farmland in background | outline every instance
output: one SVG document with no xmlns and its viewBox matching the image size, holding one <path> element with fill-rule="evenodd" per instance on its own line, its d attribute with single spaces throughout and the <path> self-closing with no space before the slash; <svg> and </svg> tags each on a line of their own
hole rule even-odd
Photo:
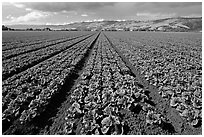
<svg viewBox="0 0 204 137">
<path fill-rule="evenodd" d="M 156 135 L 160 134 L 165 135 L 181 135 L 202 134 L 202 33 L 168 32 L 108 32 L 104 31 L 100 32 L 92 31 L 63 32 L 59 31 L 45 32 L 15 32 L 2 32 L 2 134 L 41 134 L 46 135 L 61 134 L 70 135 L 75 134 L 79 135 L 81 134 L 90 135 L 94 134 L 107 135 Z"/>
</svg>

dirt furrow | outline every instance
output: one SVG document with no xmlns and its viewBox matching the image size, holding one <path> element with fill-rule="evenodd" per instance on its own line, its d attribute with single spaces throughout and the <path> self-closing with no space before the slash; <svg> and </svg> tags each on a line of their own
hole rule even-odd
<svg viewBox="0 0 204 137">
<path fill-rule="evenodd" d="M 173 131 L 175 130 L 175 134 L 180 134 L 185 131 L 184 130 L 184 129 L 189 128 L 185 123 L 182 118 L 181 118 L 176 110 L 169 105 L 169 102 L 164 100 L 159 94 L 157 87 L 154 86 L 149 84 L 145 79 L 140 73 L 139 70 L 140 72 L 139 68 L 133 66 L 129 61 L 120 51 L 116 46 L 112 44 L 111 40 L 104 34 L 107 39 L 110 43 L 110 44 L 115 50 L 125 63 L 127 67 L 131 70 L 133 74 L 136 78 L 141 86 L 142 87 L 144 87 L 146 91 L 147 91 L 150 97 L 151 97 L 156 109 L 157 109 L 165 116 L 169 119 L 170 123 L 168 125 L 164 125 L 167 126 L 165 127 Z"/>
<path fill-rule="evenodd" d="M 86 52 L 83 57 L 77 64 L 73 73 L 66 78 L 65 83 L 62 87 L 60 91 L 57 93 L 55 95 L 51 100 L 45 110 L 45 111 L 35 118 L 30 122 L 25 124 L 20 124 L 19 121 L 14 122 L 14 124 L 3 134 L 41 134 L 39 133 L 47 129 L 51 126 L 53 122 L 53 118 L 55 118 L 63 103 L 64 102 L 65 102 L 70 93 L 70 91 L 74 86 L 77 82 L 77 80 L 79 77 L 87 61 L 96 42 L 100 34 L 101 33 L 98 33 L 96 38 L 92 41 L 91 45 Z M 18 127 L 15 126 L 18 125 Z"/>
<path fill-rule="evenodd" d="M 55 45 L 67 42 L 68 41 L 69 41 L 82 37 L 86 35 L 81 35 L 83 36 L 72 37 L 74 38 L 69 38 L 65 40 L 50 44 L 46 45 L 47 46 L 42 46 L 34 49 L 30 49 L 29 51 L 29 49 L 25 51 L 19 52 L 21 53 L 12 53 L 12 52 L 11 50 L 11 54 L 10 54 L 4 58 L 2 59 L 4 60 L 9 59 L 16 56 L 31 52 L 43 49 L 44 48 L 45 48 Z M 26 47 L 37 44 L 41 44 L 45 41 L 43 41 L 39 43 L 29 44 L 31 45 L 26 45 Z M 58 39 L 47 41 L 48 42 L 56 41 L 61 39 L 62 38 Z M 13 52 L 16 50 L 14 48 L 14 51 Z M 18 49 L 20 49 L 19 47 Z"/>
<path fill-rule="evenodd" d="M 85 37 L 85 38 L 74 43 L 70 45 L 64 49 L 57 52 L 55 52 L 51 54 L 50 55 L 40 59 L 31 63 L 20 68 L 17 68 L 17 70 L 10 73 L 2 76 L 2 80 L 4 80 L 8 79 L 8 78 L 13 76 L 14 75 L 18 74 L 30 68 L 35 66 L 40 63 L 58 54 L 64 51 L 77 44 L 89 38 L 95 34 L 91 35 L 87 37 Z"/>
<path fill-rule="evenodd" d="M 15 47 L 4 49 L 1 50 L 3 51 L 12 50 L 18 48 L 19 48 L 23 46 L 31 46 L 37 44 L 43 43 L 45 41 L 42 41 L 46 39 L 41 39 L 43 40 L 37 40 L 34 42 L 29 44 L 23 45 L 19 47 Z M 21 43 L 11 43 L 13 45 L 16 44 L 23 44 Z M 5 44 L 1 46 L 3 46 L 4 47 L 8 45 Z M 7 44 L 11 44 L 9 43 L 7 43 Z"/>
</svg>

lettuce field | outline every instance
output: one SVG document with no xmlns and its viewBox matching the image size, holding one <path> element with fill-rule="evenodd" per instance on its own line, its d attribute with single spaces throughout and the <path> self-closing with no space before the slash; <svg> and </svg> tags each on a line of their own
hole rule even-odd
<svg viewBox="0 0 204 137">
<path fill-rule="evenodd" d="M 2 32 L 2 131 L 4 135 L 78 135 L 202 135 L 202 33 L 160 32 L 113 32 L 79 31 L 73 32 L 69 31 L 35 32 Z"/>
</svg>

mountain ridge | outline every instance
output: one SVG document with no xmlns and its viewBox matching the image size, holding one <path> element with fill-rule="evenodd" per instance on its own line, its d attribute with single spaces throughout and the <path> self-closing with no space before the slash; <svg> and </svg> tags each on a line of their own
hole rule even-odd
<svg viewBox="0 0 204 137">
<path fill-rule="evenodd" d="M 180 32 L 197 31 L 201 32 L 202 30 L 202 17 L 178 17 L 174 18 L 167 18 L 152 20 L 145 21 L 129 20 L 101 20 L 76 22 L 67 24 L 61 24 L 53 25 L 55 24 L 45 25 L 6 25 L 10 28 L 15 29 L 25 29 L 29 28 L 38 29 L 49 28 L 53 30 L 80 30 L 95 31 L 99 30 L 112 31 L 176 31 Z"/>
</svg>

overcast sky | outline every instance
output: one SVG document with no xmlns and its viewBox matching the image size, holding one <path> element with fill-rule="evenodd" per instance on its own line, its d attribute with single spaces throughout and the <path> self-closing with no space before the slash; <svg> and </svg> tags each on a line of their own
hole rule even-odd
<svg viewBox="0 0 204 137">
<path fill-rule="evenodd" d="M 8 3 L 4 2 L 2 5 L 2 21 L 4 25 L 13 24 L 63 24 L 75 22 L 86 21 L 109 20 L 149 20 L 162 18 L 183 16 L 194 17 L 202 17 L 202 3 L 200 2 L 191 3 L 189 2 L 183 3 L 185 2 L 167 2 L 163 3 L 159 2 L 155 3 L 147 2 L 116 2 L 112 3 L 108 2 L 77 2 L 78 3 L 70 2 L 60 2 L 56 3 L 52 2 L 48 2 L 40 3 L 42 2 L 33 3 L 35 2 L 25 3 Z"/>
</svg>

